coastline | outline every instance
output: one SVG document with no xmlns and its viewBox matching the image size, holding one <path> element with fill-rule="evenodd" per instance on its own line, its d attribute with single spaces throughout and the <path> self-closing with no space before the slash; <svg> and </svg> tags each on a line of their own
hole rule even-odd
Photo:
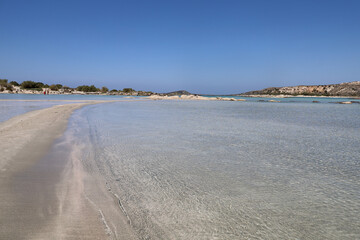
<svg viewBox="0 0 360 240">
<path fill-rule="evenodd" d="M 260 95 L 228 95 L 231 96 L 243 97 L 256 98 L 294 98 L 335 98 L 333 99 L 341 98 L 356 99 L 360 99 L 358 96 L 334 96 L 316 95 L 270 95 L 262 94 Z"/>
<path fill-rule="evenodd" d="M 49 155 L 49 151 L 63 134 L 67 128 L 69 118 L 74 111 L 87 105 L 110 102 L 114 101 L 92 101 L 59 105 L 44 109 L 32 111 L 12 118 L 0 124 L 0 141 L 2 145 L 2 154 L 0 160 L 0 193 L 1 197 L 0 204 L 0 238 L 9 239 L 64 239 L 76 239 L 88 236 L 94 239 L 105 239 L 114 237 L 104 223 L 104 214 L 95 208 L 90 200 L 86 198 L 85 187 L 88 193 L 101 194 L 97 202 L 116 203 L 106 191 L 108 190 L 100 184 L 101 179 L 96 176 L 92 179 L 84 169 L 80 160 L 71 154 L 65 158 L 54 159 L 54 157 Z M 117 225 L 123 225 L 118 234 L 130 239 L 135 236 L 126 224 L 126 217 Z M 108 208 L 113 211 L 122 212 L 116 209 L 116 204 Z M 63 149 L 60 156 L 66 155 L 67 151 Z M 121 221 L 122 216 L 117 214 Z"/>
<path fill-rule="evenodd" d="M 172 97 L 187 96 L 199 97 L 210 98 L 215 98 L 221 96 L 226 98 L 235 97 L 259 98 L 317 98 L 341 98 L 356 99 L 360 99 L 360 96 L 337 96 L 315 95 L 302 95 L 300 94 L 296 95 L 278 94 L 280 95 L 258 94 L 257 95 L 251 94 L 243 94 L 245 95 L 237 94 L 214 95 L 202 94 L 178 95 L 170 95 L 154 93 L 151 95 L 117 95 L 113 94 L 93 93 L 51 93 L 46 96 L 52 95 L 56 96 L 58 95 L 71 96 L 114 96 L 133 97 L 138 96 L 136 97 L 151 98 L 166 97 L 171 99 Z M 30 95 L 42 95 L 42 93 L 22 92 L 23 93 L 0 92 L 0 94 L 9 95 L 15 95 L 19 94 Z M 70 100 L 56 100 L 47 99 L 43 100 L 26 100 L 29 101 L 72 101 Z M 16 99 L 0 99 L 0 101 L 16 101 Z M 91 100 L 78 100 L 81 101 L 93 101 Z M 18 101 L 24 101 L 23 99 Z"/>
</svg>

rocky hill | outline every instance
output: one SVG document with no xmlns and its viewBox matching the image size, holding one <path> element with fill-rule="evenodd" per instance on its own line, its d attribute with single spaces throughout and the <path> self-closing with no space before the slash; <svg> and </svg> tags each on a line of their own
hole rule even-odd
<svg viewBox="0 0 360 240">
<path fill-rule="evenodd" d="M 338 84 L 322 85 L 318 85 L 302 86 L 304 85 L 289 87 L 274 87 L 268 88 L 261 90 L 247 92 L 239 95 L 302 95 L 325 96 L 353 96 L 360 97 L 360 81 L 351 82 Z"/>
</svg>

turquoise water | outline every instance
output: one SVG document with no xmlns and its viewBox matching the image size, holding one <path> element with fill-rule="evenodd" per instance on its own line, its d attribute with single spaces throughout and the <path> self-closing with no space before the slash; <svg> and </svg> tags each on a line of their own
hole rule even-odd
<svg viewBox="0 0 360 240">
<path fill-rule="evenodd" d="M 142 97 L 137 96 L 124 96 L 102 95 L 53 95 L 31 94 L 0 94 L 0 99 L 27 100 L 88 100 L 117 100 L 125 98 L 133 98 L 138 99 Z M 255 102 L 263 100 L 265 101 L 274 100 L 287 103 L 312 103 L 313 101 L 317 101 L 320 103 L 332 103 L 350 101 L 355 101 L 360 102 L 360 99 L 348 98 L 339 98 L 317 97 L 300 97 L 278 98 L 273 98 L 251 97 L 227 96 L 219 95 L 213 96 L 209 96 L 203 95 L 206 97 L 221 97 L 226 98 L 245 99 L 246 101 Z"/>
<path fill-rule="evenodd" d="M 360 113 L 358 104 L 347 105 L 333 104 L 240 102 L 204 101 L 143 101 L 139 102 L 120 102 L 87 106 L 77 111 L 71 118 L 67 134 L 71 134 L 83 148 L 81 159 L 86 167 L 88 161 L 95 161 L 98 169 L 106 180 L 109 187 L 118 195 L 131 221 L 132 226 L 141 239 L 360 239 L 360 133 Z M 73 143 L 68 147 L 75 148 L 79 147 Z"/>
<path fill-rule="evenodd" d="M 319 103 L 334 103 L 339 102 L 354 101 L 358 101 L 360 104 L 360 99 L 350 98 L 340 98 L 320 97 L 296 97 L 276 98 L 255 97 L 230 96 L 224 96 L 220 95 L 212 96 L 203 95 L 206 97 L 220 97 L 227 98 L 244 99 L 248 101 L 254 102 L 263 100 L 265 101 L 274 100 L 287 103 L 300 103 L 298 102 L 307 103 L 313 103 L 311 102 L 316 101 Z"/>
<path fill-rule="evenodd" d="M 0 101 L 0 122 L 5 121 L 17 115 L 23 114 L 30 111 L 37 110 L 57 105 L 71 103 L 73 103 L 68 101 L 72 101 L 97 100 L 118 100 L 127 99 L 130 97 L 124 96 L 114 96 L 92 95 L 52 95 L 30 94 L 0 94 L 0 99 L 10 100 L 8 101 Z M 67 100 L 63 102 L 55 102 L 58 100 Z M 138 97 L 131 97 L 129 98 L 136 99 L 141 99 Z M 18 101 L 19 100 L 27 100 L 25 101 Z M 10 101 L 15 99 L 16 101 Z M 30 100 L 34 100 L 33 102 Z"/>
</svg>

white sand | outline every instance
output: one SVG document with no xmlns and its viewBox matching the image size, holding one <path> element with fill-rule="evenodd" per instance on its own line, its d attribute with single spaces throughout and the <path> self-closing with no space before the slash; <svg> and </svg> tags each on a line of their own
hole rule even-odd
<svg viewBox="0 0 360 240">
<path fill-rule="evenodd" d="M 156 100 L 196 100 L 215 101 L 247 101 L 244 99 L 227 98 L 219 97 L 206 97 L 194 95 L 190 95 L 172 96 L 168 96 L 152 95 L 148 97 L 144 97 L 147 99 Z"/>
</svg>

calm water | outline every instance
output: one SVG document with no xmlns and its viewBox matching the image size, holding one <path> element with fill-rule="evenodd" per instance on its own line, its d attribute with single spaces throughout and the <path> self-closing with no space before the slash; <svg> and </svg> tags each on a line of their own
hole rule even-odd
<svg viewBox="0 0 360 240">
<path fill-rule="evenodd" d="M 56 102 L 56 100 L 78 101 L 81 100 L 120 100 L 129 98 L 124 96 L 114 96 L 92 95 L 53 95 L 31 94 L 0 94 L 0 99 L 11 100 L 9 101 L 0 101 L 0 122 L 5 121 L 17 115 L 23 114 L 30 111 L 37 110 L 53 106 L 63 104 L 70 103 L 72 102 Z M 134 99 L 139 99 L 139 97 L 130 97 Z M 27 100 L 25 101 L 18 101 L 19 100 Z M 10 101 L 15 99 L 16 101 Z"/>
<path fill-rule="evenodd" d="M 33 102 L 13 101 L 0 101 L 0 122 L 6 121 L 7 120 L 13 117 L 30 111 L 37 110 L 53 106 L 59 104 L 63 104 L 65 103 L 47 102 Z M 2 94 L 0 95 L 4 95 L 6 94 Z"/>
<path fill-rule="evenodd" d="M 0 99 L 17 100 L 45 100 L 43 101 L 50 100 L 114 100 L 121 99 L 128 96 L 123 96 L 103 95 L 69 95 L 57 94 L 53 95 L 33 94 L 0 94 Z"/>
<path fill-rule="evenodd" d="M 227 98 L 244 99 L 247 101 L 253 102 L 260 101 L 265 101 L 274 100 L 279 101 L 285 103 L 313 103 L 311 102 L 316 101 L 319 103 L 333 103 L 349 101 L 353 101 L 358 102 L 360 103 L 360 99 L 353 98 L 349 98 L 319 97 L 296 97 L 276 98 L 255 97 L 230 96 L 224 96 L 220 95 L 210 96 L 205 95 L 203 96 L 210 97 L 222 97 Z"/>
<path fill-rule="evenodd" d="M 67 134 L 72 134 L 84 148 L 82 162 L 96 161 L 98 167 L 112 191 L 118 195 L 134 227 L 141 239 L 360 239 L 360 105 L 315 104 L 305 103 L 279 103 L 200 101 L 144 101 L 138 102 L 120 102 L 87 106 L 77 111 L 71 118 Z"/>
</svg>

